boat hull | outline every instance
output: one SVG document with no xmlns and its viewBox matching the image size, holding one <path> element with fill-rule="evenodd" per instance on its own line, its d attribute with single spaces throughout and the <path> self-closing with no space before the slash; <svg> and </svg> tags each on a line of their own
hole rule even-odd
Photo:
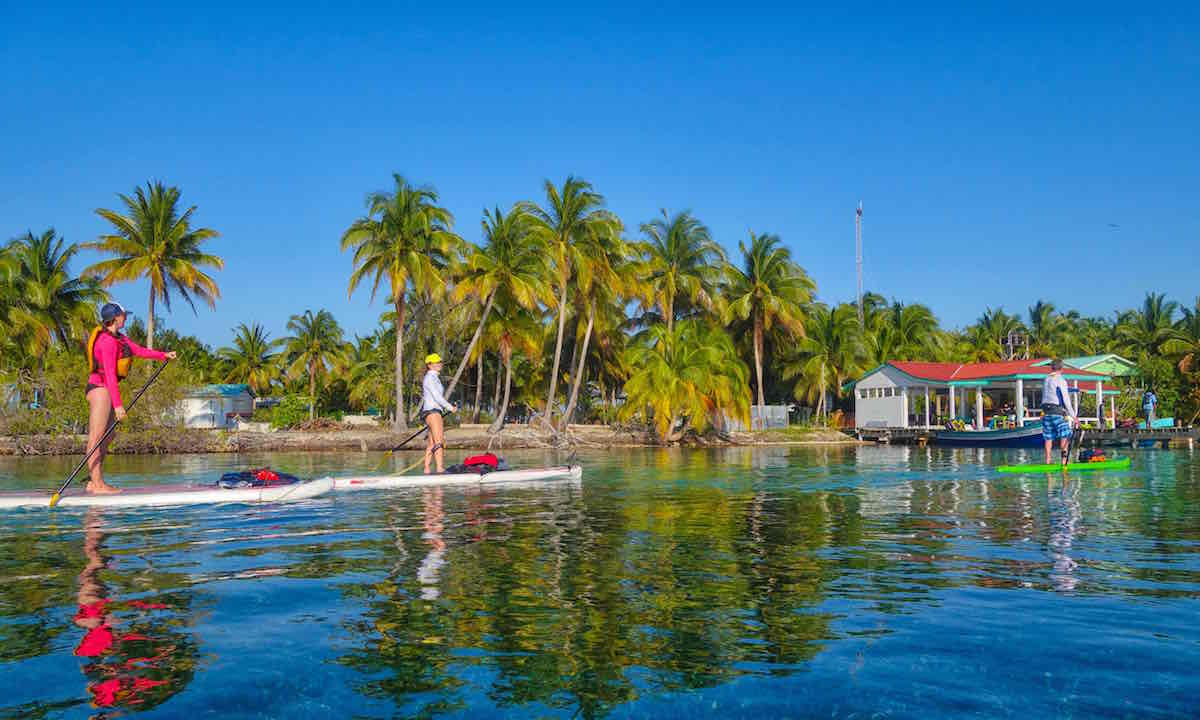
<svg viewBox="0 0 1200 720">
<path fill-rule="evenodd" d="M 323 495 L 333 488 L 333 482 L 327 478 L 283 485 L 228 489 L 213 485 L 161 485 L 123 488 L 121 493 L 94 495 L 73 488 L 62 495 L 57 507 L 153 507 L 229 503 L 250 504 L 299 501 Z M 0 509 L 12 509 L 30 507 L 49 507 L 51 493 L 9 492 L 0 494 Z"/>
<path fill-rule="evenodd" d="M 934 433 L 934 441 L 936 445 L 966 447 L 1023 448 L 1039 448 L 1043 446 L 1042 425 L 1038 422 L 1033 424 L 1028 424 L 1019 429 L 968 431 L 939 430 Z"/>
</svg>

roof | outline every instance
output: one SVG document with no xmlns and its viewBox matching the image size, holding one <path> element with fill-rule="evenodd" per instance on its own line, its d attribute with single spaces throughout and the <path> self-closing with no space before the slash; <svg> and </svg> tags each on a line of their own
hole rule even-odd
<svg viewBox="0 0 1200 720">
<path fill-rule="evenodd" d="M 950 384 L 967 384 L 982 385 L 989 381 L 999 381 L 1021 379 L 1040 379 L 1050 374 L 1049 359 L 1027 359 L 984 363 L 960 363 L 893 361 L 867 373 L 864 378 L 888 365 L 916 380 Z M 1110 375 L 1074 368 L 1065 368 L 1064 378 L 1076 380 L 1110 380 Z"/>
<path fill-rule="evenodd" d="M 1103 373 L 1111 377 L 1125 377 L 1137 375 L 1139 371 L 1134 362 L 1114 353 L 1101 354 L 1063 359 L 1065 364 L 1074 368 L 1089 370 Z M 1048 363 L 1048 360 L 1041 360 L 1042 364 Z"/>
<path fill-rule="evenodd" d="M 248 394 L 253 398 L 253 394 L 248 384 L 211 384 L 191 389 L 185 393 L 185 397 L 193 398 L 216 397 L 235 397 L 244 393 Z"/>
</svg>

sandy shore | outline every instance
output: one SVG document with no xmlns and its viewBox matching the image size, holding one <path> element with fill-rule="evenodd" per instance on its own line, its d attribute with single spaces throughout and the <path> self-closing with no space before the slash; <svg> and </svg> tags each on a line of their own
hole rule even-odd
<svg viewBox="0 0 1200 720">
<path fill-rule="evenodd" d="M 199 430 L 178 430 L 117 436 L 112 449 L 113 453 L 151 454 L 265 452 L 276 451 L 377 451 L 393 449 L 411 434 L 379 429 L 355 428 L 320 431 L 288 431 L 266 432 Z M 447 430 L 446 443 L 448 449 L 468 450 L 542 448 L 551 446 L 551 439 L 522 425 L 511 426 L 494 435 L 487 433 L 487 425 L 465 425 Z M 698 446 L 840 444 L 854 444 L 859 441 L 839 432 L 818 430 L 804 433 L 771 431 L 756 433 L 734 433 L 728 442 L 714 439 L 698 442 Z M 86 435 L 34 435 L 15 437 L 0 437 L 0 455 L 47 455 L 80 454 L 85 451 Z M 568 436 L 569 445 L 596 448 L 653 447 L 657 444 L 643 433 L 617 430 L 607 426 L 571 425 Z M 410 441 L 405 447 L 416 450 L 424 446 L 424 435 Z"/>
</svg>

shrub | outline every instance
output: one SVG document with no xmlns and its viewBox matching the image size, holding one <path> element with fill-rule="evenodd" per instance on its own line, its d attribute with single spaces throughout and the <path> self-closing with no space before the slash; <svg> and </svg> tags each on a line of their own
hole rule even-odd
<svg viewBox="0 0 1200 720">
<path fill-rule="evenodd" d="M 309 397 L 300 395 L 287 395 L 274 409 L 270 421 L 272 429 L 290 429 L 309 419 Z"/>
</svg>

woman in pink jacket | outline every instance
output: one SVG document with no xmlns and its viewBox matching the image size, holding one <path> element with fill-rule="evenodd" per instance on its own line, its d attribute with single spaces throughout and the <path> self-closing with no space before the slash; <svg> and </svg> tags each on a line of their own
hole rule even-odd
<svg viewBox="0 0 1200 720">
<path fill-rule="evenodd" d="M 118 303 L 106 303 L 101 310 L 101 327 L 94 333 L 88 344 L 90 373 L 86 388 L 86 395 L 89 406 L 89 434 L 88 449 L 95 447 L 107 430 L 111 422 L 120 422 L 126 417 L 118 382 L 125 377 L 133 357 L 161 360 L 175 359 L 176 352 L 162 352 L 141 347 L 120 333 L 126 322 L 127 311 Z M 89 460 L 90 479 L 86 486 L 88 493 L 105 494 L 120 492 L 119 488 L 107 484 L 103 479 L 101 466 L 111 440 L 111 435 Z"/>
</svg>

